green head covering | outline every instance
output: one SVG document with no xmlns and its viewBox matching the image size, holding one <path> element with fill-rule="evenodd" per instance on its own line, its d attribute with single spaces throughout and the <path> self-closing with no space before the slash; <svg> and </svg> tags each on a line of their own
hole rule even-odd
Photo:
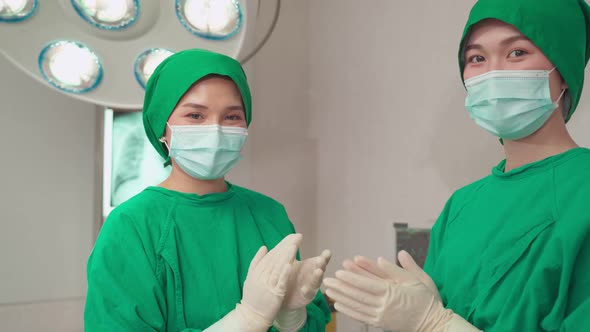
<svg viewBox="0 0 590 332">
<path fill-rule="evenodd" d="M 471 27 L 484 19 L 496 19 L 514 26 L 535 44 L 556 67 L 569 87 L 569 96 L 571 105 L 566 120 L 567 122 L 577 107 L 581 95 L 584 81 L 584 70 L 590 56 L 590 8 L 584 0 L 479 0 L 472 9 L 464 30 L 459 50 L 459 62 L 462 79 L 465 64 L 464 49 Z"/>
<path fill-rule="evenodd" d="M 174 109 L 181 98 L 192 85 L 204 77 L 213 74 L 225 76 L 231 79 L 237 86 L 241 94 L 245 112 L 246 121 L 249 126 L 251 119 L 251 95 L 245 74 L 239 62 L 228 56 L 201 49 L 191 49 L 176 53 L 163 61 L 155 70 L 146 85 L 143 108 L 143 122 L 145 131 L 150 142 L 161 156 L 169 163 L 169 157 L 163 145 L 159 140 L 164 134 L 167 122 Z"/>
</svg>

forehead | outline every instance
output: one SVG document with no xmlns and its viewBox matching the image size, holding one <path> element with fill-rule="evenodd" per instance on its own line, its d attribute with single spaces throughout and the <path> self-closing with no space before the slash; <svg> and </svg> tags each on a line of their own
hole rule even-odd
<svg viewBox="0 0 590 332">
<path fill-rule="evenodd" d="M 195 83 L 188 89 L 183 97 L 198 95 L 210 95 L 215 96 L 236 97 L 241 98 L 241 96 L 237 86 L 231 78 L 219 75 L 209 75 L 199 80 Z"/>
<path fill-rule="evenodd" d="M 506 38 L 516 36 L 526 37 L 515 27 L 502 21 L 494 19 L 487 19 L 477 23 L 471 27 L 466 43 L 466 45 L 477 43 L 488 43 L 498 42 Z"/>
</svg>

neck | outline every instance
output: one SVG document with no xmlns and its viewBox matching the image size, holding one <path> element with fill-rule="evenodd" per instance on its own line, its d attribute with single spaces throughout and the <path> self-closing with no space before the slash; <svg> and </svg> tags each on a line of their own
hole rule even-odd
<svg viewBox="0 0 590 332">
<path fill-rule="evenodd" d="M 522 139 L 513 141 L 508 140 L 504 140 L 504 149 L 506 157 L 506 162 L 505 171 L 509 171 L 527 164 L 537 161 L 565 152 L 578 146 L 569 134 L 565 125 L 560 109 L 557 109 L 540 129 L 531 135 Z"/>
<path fill-rule="evenodd" d="M 201 196 L 206 194 L 226 192 L 227 188 L 224 178 L 209 180 L 203 180 L 192 177 L 186 173 L 172 161 L 172 171 L 169 177 L 158 186 L 168 189 L 185 193 L 193 193 Z"/>
</svg>

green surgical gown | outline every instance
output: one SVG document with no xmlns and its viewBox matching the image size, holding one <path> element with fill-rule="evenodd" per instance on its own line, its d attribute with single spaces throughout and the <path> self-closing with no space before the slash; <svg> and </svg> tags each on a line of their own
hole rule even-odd
<svg viewBox="0 0 590 332">
<path fill-rule="evenodd" d="M 158 187 L 150 187 L 121 205 L 113 211 L 104 224 L 88 262 L 88 289 L 84 318 L 86 332 L 127 331 L 169 331 L 197 332 L 205 329 L 233 310 L 242 297 L 242 288 L 251 260 L 262 244 L 272 248 L 294 229 L 282 205 L 268 197 L 228 183 L 228 191 L 201 196 L 173 191 Z M 319 292 L 314 301 L 307 306 L 308 320 L 302 331 L 325 331 L 325 325 L 330 319 L 329 307 Z"/>
<path fill-rule="evenodd" d="M 505 160 L 492 170 L 492 174 L 455 192 L 432 229 L 430 246 L 425 269 L 435 282 L 446 306 L 485 332 L 524 331 L 590 331 L 590 149 L 577 148 L 566 152 L 504 173 Z"/>
</svg>

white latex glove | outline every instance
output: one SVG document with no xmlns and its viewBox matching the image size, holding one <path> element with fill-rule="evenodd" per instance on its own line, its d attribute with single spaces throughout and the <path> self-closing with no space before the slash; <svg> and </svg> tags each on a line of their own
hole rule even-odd
<svg viewBox="0 0 590 332">
<path fill-rule="evenodd" d="M 343 263 L 343 267 L 350 271 L 370 277 L 378 277 L 384 279 L 390 278 L 390 273 L 384 270 L 375 262 L 363 256 L 355 256 L 354 263 L 346 259 Z M 442 302 L 439 292 L 434 282 L 413 259 L 411 255 L 403 250 L 398 253 L 398 260 L 403 269 L 411 273 L 431 291 L 438 300 Z"/>
<path fill-rule="evenodd" d="M 280 331 L 290 332 L 297 331 L 304 325 L 307 317 L 306 306 L 312 302 L 321 285 L 325 270 L 331 258 L 331 252 L 328 250 L 324 250 L 321 255 L 301 261 L 295 261 L 292 265 L 291 274 L 288 284 L 288 290 L 281 309 L 273 325 Z"/>
<path fill-rule="evenodd" d="M 335 309 L 353 318 L 377 327 L 404 332 L 438 332 L 479 331 L 449 309 L 445 309 L 432 280 L 415 263 L 409 254 L 400 252 L 400 263 L 404 268 L 399 267 L 382 258 L 378 259 L 377 263 L 358 256 L 355 263 L 348 261 L 344 263 L 346 271 L 341 270 L 336 272 L 336 278 L 328 278 L 323 281 L 328 288 L 326 292 L 335 302 Z M 429 286 L 420 280 L 424 279 Z"/>
<path fill-rule="evenodd" d="M 289 279 L 287 295 L 284 300 L 282 308 L 290 310 L 302 308 L 311 303 L 320 287 L 322 282 L 325 270 L 331 258 L 331 252 L 328 250 L 324 250 L 321 255 L 301 261 L 295 261 L 292 265 L 291 275 Z"/>
<path fill-rule="evenodd" d="M 269 252 L 265 246 L 261 247 L 251 262 L 246 279 L 244 283 L 242 301 L 236 308 L 217 323 L 205 330 L 207 332 L 228 331 L 251 332 L 264 332 L 271 326 L 281 307 L 287 291 L 288 282 L 291 270 L 291 264 L 295 261 L 297 250 L 303 238 L 300 234 L 291 234 L 283 239 L 278 245 Z"/>
</svg>

